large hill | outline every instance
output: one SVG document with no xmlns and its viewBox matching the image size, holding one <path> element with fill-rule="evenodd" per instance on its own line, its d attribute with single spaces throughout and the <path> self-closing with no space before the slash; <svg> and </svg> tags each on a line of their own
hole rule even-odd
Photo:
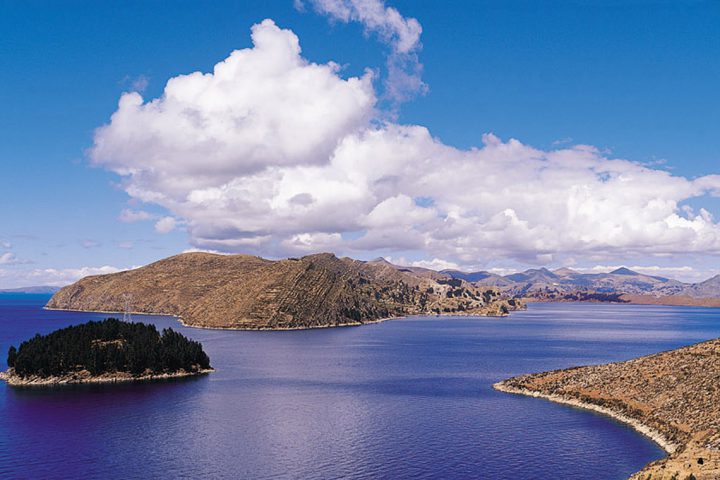
<svg viewBox="0 0 720 480">
<path fill-rule="evenodd" d="M 290 329 L 362 324 L 386 318 L 417 314 L 451 314 L 504 315 L 521 305 L 517 299 L 502 300 L 494 288 L 476 285 L 428 270 L 398 267 L 383 261 L 364 262 L 346 258 L 338 258 L 331 254 L 317 254 L 300 258 L 274 261 L 247 255 L 220 255 L 205 253 L 187 253 L 168 258 L 141 268 L 113 274 L 87 277 L 58 291 L 47 304 L 47 308 L 72 310 L 117 312 L 128 309 L 133 312 L 179 315 L 187 325 L 220 328 L 261 329 Z"/>
</svg>

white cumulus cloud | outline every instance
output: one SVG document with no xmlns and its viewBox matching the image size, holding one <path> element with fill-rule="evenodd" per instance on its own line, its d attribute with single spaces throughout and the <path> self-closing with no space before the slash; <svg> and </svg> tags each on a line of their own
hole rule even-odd
<svg viewBox="0 0 720 480">
<path fill-rule="evenodd" d="M 388 257 L 387 260 L 395 265 L 425 268 L 438 271 L 445 270 L 456 270 L 461 269 L 459 265 L 453 262 L 449 262 L 442 259 L 434 258 L 431 260 L 422 260 L 412 261 L 408 260 L 403 257 L 398 258 Z"/>
<path fill-rule="evenodd" d="M 720 175 L 710 175 L 692 179 L 612 156 L 586 145 L 562 145 L 550 150 L 540 150 L 514 139 L 504 140 L 488 133 L 479 147 L 463 150 L 443 144 L 423 126 L 372 121 L 377 102 L 370 77 L 343 79 L 334 64 L 317 65 L 301 57 L 298 37 L 267 20 L 252 28 L 253 48 L 235 51 L 208 73 L 195 73 L 170 79 L 161 98 L 146 101 L 136 93 L 124 94 L 110 122 L 96 131 L 92 161 L 124 176 L 126 192 L 135 199 L 164 207 L 172 216 L 157 221 L 157 231 L 172 230 L 179 221 L 186 227 L 194 248 L 283 256 L 325 250 L 368 253 L 374 251 L 420 252 L 425 259 L 440 259 L 448 265 L 477 265 L 492 257 L 532 263 L 557 263 L 576 255 L 594 262 L 628 257 L 693 253 L 720 254 L 720 226 L 707 210 L 683 208 L 686 200 L 720 193 Z M 343 2 L 356 8 L 363 2 Z"/>
<path fill-rule="evenodd" d="M 424 93 L 428 87 L 421 79 L 422 65 L 419 61 L 418 53 L 422 46 L 420 40 L 422 28 L 417 19 L 404 17 L 397 9 L 385 6 L 384 0 L 307 0 L 317 12 L 328 16 L 333 20 L 345 22 L 360 22 L 368 33 L 375 33 L 382 41 L 390 47 L 390 53 L 387 58 L 387 75 L 385 96 L 396 105 L 408 100 L 418 93 Z M 296 4 L 303 6 L 302 0 L 296 0 Z"/>
<path fill-rule="evenodd" d="M 157 221 L 154 227 L 157 233 L 165 234 L 173 231 L 176 227 L 177 222 L 175 218 L 168 216 L 166 216 Z"/>
<path fill-rule="evenodd" d="M 99 275 L 119 272 L 121 269 L 111 266 L 103 266 L 99 267 L 87 267 L 56 269 L 52 268 L 25 270 L 6 270 L 0 269 L 0 288 L 11 288 L 35 286 L 63 286 L 74 282 L 84 277 L 91 275 Z"/>
<path fill-rule="evenodd" d="M 102 244 L 97 241 L 90 239 L 86 239 L 81 242 L 82 247 L 86 249 L 90 249 L 95 248 L 101 246 L 101 245 Z"/>
<path fill-rule="evenodd" d="M 269 19 L 252 28 L 253 48 L 234 51 L 210 73 L 197 72 L 176 77 L 168 81 L 161 98 L 146 102 L 138 92 L 124 93 L 109 125 L 97 130 L 91 156 L 95 163 L 132 177 L 130 191 L 147 202 L 170 202 L 184 200 L 189 189 L 223 187 L 229 177 L 241 177 L 274 166 L 324 163 L 342 137 L 366 123 L 373 111 L 374 97 L 370 72 L 361 78 L 342 79 L 337 75 L 338 65 L 331 63 L 322 65 L 310 63 L 301 57 L 298 38 L 289 30 L 281 30 Z"/>
<path fill-rule="evenodd" d="M 156 218 L 156 216 L 146 211 L 142 210 L 123 209 L 120 214 L 119 218 L 122 222 L 129 223 L 151 220 Z"/>
<path fill-rule="evenodd" d="M 15 254 L 11 252 L 5 252 L 7 253 L 0 254 L 0 265 L 10 265 L 20 263 Z"/>
</svg>

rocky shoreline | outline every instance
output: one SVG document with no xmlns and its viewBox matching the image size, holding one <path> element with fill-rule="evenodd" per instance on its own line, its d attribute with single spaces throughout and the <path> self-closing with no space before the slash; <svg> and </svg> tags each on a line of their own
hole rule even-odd
<svg viewBox="0 0 720 480">
<path fill-rule="evenodd" d="M 627 424 L 654 441 L 668 452 L 668 456 L 649 464 L 632 476 L 632 480 L 720 480 L 720 338 L 622 362 L 571 368 L 518 376 L 496 383 L 493 388 L 503 392 L 526 395 L 599 412 Z"/>
<path fill-rule="evenodd" d="M 118 372 L 93 376 L 89 371 L 85 370 L 66 375 L 46 377 L 37 376 L 21 377 L 15 374 L 12 368 L 0 373 L 0 380 L 4 381 L 9 385 L 15 387 L 44 387 L 62 385 L 97 384 L 105 384 L 135 382 L 141 382 L 171 379 L 205 375 L 215 371 L 214 369 L 199 369 L 195 371 L 189 371 L 181 370 L 177 372 L 158 374 L 147 374 L 136 376 L 126 372 Z"/>
<path fill-rule="evenodd" d="M 575 398 L 562 396 L 554 394 L 547 394 L 527 389 L 513 387 L 506 384 L 504 380 L 493 384 L 493 389 L 506 393 L 521 395 L 545 399 L 553 402 L 571 406 L 588 410 L 603 414 L 630 426 L 635 430 L 644 435 L 656 443 L 668 453 L 673 453 L 681 446 L 666 438 L 662 433 L 644 424 L 639 421 L 614 410 L 594 404 L 581 401 Z"/>
<path fill-rule="evenodd" d="M 448 317 L 476 317 L 480 318 L 493 317 L 509 317 L 511 313 L 495 315 L 474 313 L 452 313 L 430 314 L 425 315 L 411 314 L 350 323 L 319 325 L 288 327 L 232 327 L 216 326 L 197 324 L 188 324 L 181 316 L 172 314 L 153 312 L 130 312 L 131 315 L 158 316 L 174 317 L 183 326 L 190 328 L 197 328 L 213 330 L 256 331 L 289 331 L 318 329 L 362 326 L 382 323 L 388 321 L 421 316 Z M 45 306 L 44 310 L 89 313 L 99 313 L 117 315 L 121 315 L 125 312 L 117 311 L 91 310 L 63 309 Z M 520 310 L 527 309 L 524 305 Z"/>
</svg>

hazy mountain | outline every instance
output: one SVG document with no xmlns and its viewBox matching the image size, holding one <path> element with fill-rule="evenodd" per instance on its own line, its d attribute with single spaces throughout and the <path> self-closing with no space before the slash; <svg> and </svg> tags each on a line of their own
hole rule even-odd
<svg viewBox="0 0 720 480">
<path fill-rule="evenodd" d="M 576 271 L 566 267 L 562 267 L 552 271 L 554 274 L 560 277 L 566 277 L 576 275 L 580 275 L 580 273 Z"/>
<path fill-rule="evenodd" d="M 448 269 L 440 271 L 440 273 L 448 275 L 454 278 L 459 278 L 469 282 L 478 282 L 482 280 L 491 279 L 498 279 L 503 277 L 486 271 L 468 272 L 463 272 L 458 270 Z"/>
<path fill-rule="evenodd" d="M 608 273 L 582 273 L 566 267 L 551 271 L 546 268 L 532 269 L 503 276 L 492 275 L 487 272 L 478 272 L 468 273 L 455 270 L 445 270 L 441 272 L 456 278 L 461 278 L 479 285 L 495 285 L 508 295 L 547 300 L 558 299 L 618 299 L 623 295 L 631 295 L 635 297 L 661 297 L 720 298 L 720 275 L 699 284 L 689 284 L 659 276 L 646 275 L 632 270 L 626 267 L 621 267 Z"/>
<path fill-rule="evenodd" d="M 617 275 L 625 275 L 636 276 L 640 274 L 636 272 L 629 269 L 625 267 L 621 267 L 617 269 L 610 272 L 610 274 Z"/>
<path fill-rule="evenodd" d="M 30 287 L 24 287 L 9 289 L 0 289 L 0 293 L 18 293 L 41 294 L 53 294 L 60 290 L 60 287 L 50 286 L 32 286 Z"/>
<path fill-rule="evenodd" d="M 542 268 L 540 269 L 530 269 L 523 272 L 507 275 L 504 278 L 513 282 L 548 283 L 555 283 L 561 278 L 546 268 Z"/>
<path fill-rule="evenodd" d="M 684 292 L 688 296 L 699 298 L 718 297 L 718 292 L 720 292 L 720 275 L 717 275 L 707 280 L 687 287 Z"/>
</svg>

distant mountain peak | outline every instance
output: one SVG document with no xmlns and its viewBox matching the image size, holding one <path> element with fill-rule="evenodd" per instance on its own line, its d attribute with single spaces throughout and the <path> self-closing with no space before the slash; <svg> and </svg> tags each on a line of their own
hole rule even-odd
<svg viewBox="0 0 720 480">
<path fill-rule="evenodd" d="M 375 264 L 382 264 L 392 266 L 396 266 L 383 257 L 378 257 L 374 259 L 368 262 L 368 263 Z"/>
<path fill-rule="evenodd" d="M 443 269 L 439 273 L 449 276 L 453 278 L 457 278 L 465 280 L 469 282 L 475 282 L 487 279 L 495 279 L 502 278 L 498 275 L 496 275 L 486 271 L 464 272 L 456 269 Z"/>
<path fill-rule="evenodd" d="M 580 273 L 568 267 L 562 267 L 551 271 L 556 275 L 561 276 L 576 275 Z"/>
<path fill-rule="evenodd" d="M 720 285 L 720 274 L 718 274 L 700 283 L 700 285 L 707 285 L 716 284 Z"/>
<path fill-rule="evenodd" d="M 554 282 L 560 278 L 548 269 L 544 267 L 537 269 L 529 269 L 522 272 L 509 275 L 506 275 L 504 278 L 513 282 Z"/>
<path fill-rule="evenodd" d="M 538 269 L 530 269 L 525 271 L 524 273 L 529 274 L 544 275 L 553 278 L 557 276 L 551 271 L 545 267 L 542 267 Z"/>
<path fill-rule="evenodd" d="M 631 275 L 635 276 L 640 275 L 639 273 L 631 270 L 625 267 L 621 267 L 619 268 L 614 270 L 610 272 L 610 274 L 621 275 Z"/>
</svg>

